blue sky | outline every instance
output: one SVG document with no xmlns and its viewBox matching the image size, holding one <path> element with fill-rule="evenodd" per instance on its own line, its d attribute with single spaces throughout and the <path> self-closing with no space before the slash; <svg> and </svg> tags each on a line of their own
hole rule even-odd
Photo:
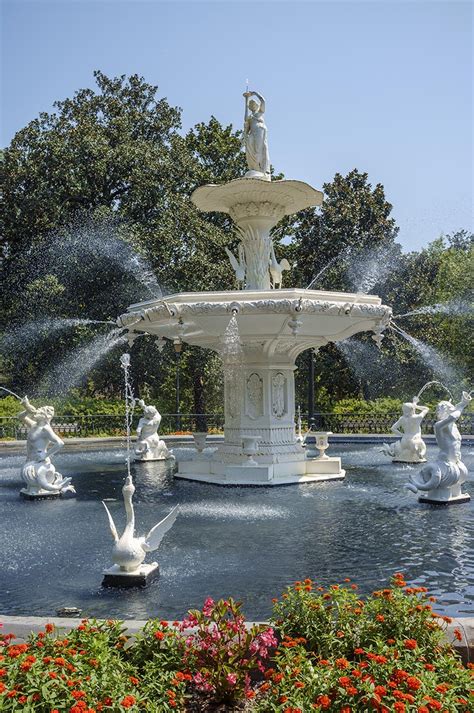
<svg viewBox="0 0 474 713">
<path fill-rule="evenodd" d="M 354 167 L 368 172 L 371 183 L 382 182 L 400 229 L 399 239 L 406 250 L 420 248 L 443 232 L 473 228 L 473 111 L 472 2 L 382 0 L 366 2 L 230 1 L 162 2 L 158 0 L 2 0 L 2 147 L 8 144 L 15 132 L 43 111 L 50 111 L 54 100 L 71 96 L 77 89 L 93 85 L 92 71 L 97 68 L 109 75 L 140 73 L 172 104 L 182 106 L 184 129 L 215 115 L 222 123 L 241 127 L 245 79 L 266 97 L 271 162 L 288 177 L 304 180 L 319 188 L 337 172 L 346 173 Z"/>
</svg>

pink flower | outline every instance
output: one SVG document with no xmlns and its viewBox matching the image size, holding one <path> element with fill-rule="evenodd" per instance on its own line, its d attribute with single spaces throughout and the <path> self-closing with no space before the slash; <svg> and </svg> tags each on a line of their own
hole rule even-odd
<svg viewBox="0 0 474 713">
<path fill-rule="evenodd" d="M 203 606 L 202 613 L 206 616 L 211 616 L 212 614 L 215 602 L 214 601 L 211 597 L 208 597 L 205 601 Z"/>
<path fill-rule="evenodd" d="M 237 675 L 235 674 L 229 673 L 231 674 L 227 674 L 226 679 L 229 684 L 229 685 L 233 686 L 236 684 L 237 680 Z"/>
</svg>

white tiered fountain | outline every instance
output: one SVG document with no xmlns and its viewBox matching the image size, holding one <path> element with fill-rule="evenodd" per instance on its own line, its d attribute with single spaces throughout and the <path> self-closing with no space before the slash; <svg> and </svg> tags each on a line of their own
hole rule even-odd
<svg viewBox="0 0 474 713">
<path fill-rule="evenodd" d="M 225 438 L 213 456 L 178 463 L 177 477 L 220 484 L 277 485 L 344 478 L 339 457 L 308 458 L 295 432 L 295 404 L 294 381 L 295 359 L 304 350 L 345 339 L 359 332 L 371 330 L 378 345 L 391 317 L 391 311 L 377 296 L 292 288 L 272 289 L 281 282 L 286 261 L 278 264 L 275 259 L 270 231 L 283 217 L 322 203 L 324 194 L 303 182 L 294 180 L 271 181 L 268 171 L 268 153 L 266 129 L 263 119 L 264 99 L 259 95 L 260 104 L 248 98 L 254 93 L 247 92 L 244 136 L 249 170 L 246 176 L 221 185 L 206 185 L 194 191 L 192 201 L 202 212 L 222 212 L 231 215 L 241 241 L 238 260 L 231 256 L 236 276 L 245 286 L 243 290 L 234 291 L 181 293 L 154 300 L 131 305 L 126 313 L 118 318 L 118 324 L 136 332 L 145 332 L 170 339 L 178 346 L 183 342 L 215 350 L 223 356 L 225 381 Z"/>
</svg>

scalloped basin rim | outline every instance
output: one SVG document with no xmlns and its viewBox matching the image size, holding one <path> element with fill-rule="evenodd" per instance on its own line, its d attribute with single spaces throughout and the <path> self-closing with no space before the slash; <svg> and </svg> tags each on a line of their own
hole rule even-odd
<svg viewBox="0 0 474 713">
<path fill-rule="evenodd" d="M 324 198 L 324 194 L 303 181 L 288 179 L 277 181 L 265 181 L 255 178 L 238 178 L 224 184 L 210 184 L 198 187 L 192 194 L 191 199 L 198 209 L 204 212 L 229 212 L 235 204 L 253 201 L 258 203 L 267 201 L 282 206 L 285 215 L 289 215 L 309 207 L 321 206 Z"/>
<path fill-rule="evenodd" d="M 127 312 L 120 316 L 128 315 L 144 307 L 148 308 L 156 304 L 171 303 L 183 304 L 188 302 L 193 303 L 202 302 L 221 302 L 230 303 L 235 301 L 241 303 L 259 300 L 264 301 L 270 299 L 275 301 L 300 298 L 317 301 L 349 302 L 363 304 L 382 305 L 381 297 L 361 293 L 350 293 L 335 291 L 308 290 L 303 288 L 287 288 L 278 290 L 244 290 L 197 292 L 185 292 L 172 294 L 162 298 L 157 298 L 131 304 Z"/>
</svg>

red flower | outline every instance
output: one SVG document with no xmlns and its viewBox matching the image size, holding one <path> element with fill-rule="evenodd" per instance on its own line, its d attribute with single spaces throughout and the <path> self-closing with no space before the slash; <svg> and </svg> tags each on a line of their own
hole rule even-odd
<svg viewBox="0 0 474 713">
<path fill-rule="evenodd" d="M 454 633 L 455 638 L 459 641 L 462 641 L 462 634 L 460 630 L 456 628 L 453 633 Z"/>
<path fill-rule="evenodd" d="M 411 676 L 406 679 L 406 683 L 409 689 L 417 691 L 422 685 L 422 684 L 421 680 L 416 677 L 412 676 Z"/>
<path fill-rule="evenodd" d="M 87 694 L 83 691 L 72 691 L 71 693 L 72 697 L 73 697 L 76 699 L 84 698 L 86 695 Z"/>
<path fill-rule="evenodd" d="M 138 685 L 139 683 L 139 679 L 131 675 L 129 679 L 133 686 L 134 685 Z"/>
<path fill-rule="evenodd" d="M 326 709 L 330 707 L 331 703 L 331 699 L 325 694 L 323 694 L 318 697 L 316 701 L 323 709 Z"/>
<path fill-rule="evenodd" d="M 404 713 L 406 710 L 405 704 L 401 702 L 395 702 L 393 706 L 393 711 L 395 711 L 397 713 Z"/>
<path fill-rule="evenodd" d="M 154 638 L 161 641 L 165 636 L 165 634 L 161 631 L 157 630 L 159 631 L 154 632 Z"/>
<path fill-rule="evenodd" d="M 132 707 L 135 703 L 136 701 L 135 697 L 131 695 L 127 695 L 122 699 L 121 704 L 124 708 L 128 708 Z"/>
<path fill-rule="evenodd" d="M 45 626 L 45 631 L 48 633 L 52 633 L 54 630 L 54 625 L 50 623 L 47 623 Z"/>
<path fill-rule="evenodd" d="M 404 642 L 404 647 L 409 650 L 413 650 L 417 648 L 417 641 L 414 639 L 406 639 Z"/>
</svg>

